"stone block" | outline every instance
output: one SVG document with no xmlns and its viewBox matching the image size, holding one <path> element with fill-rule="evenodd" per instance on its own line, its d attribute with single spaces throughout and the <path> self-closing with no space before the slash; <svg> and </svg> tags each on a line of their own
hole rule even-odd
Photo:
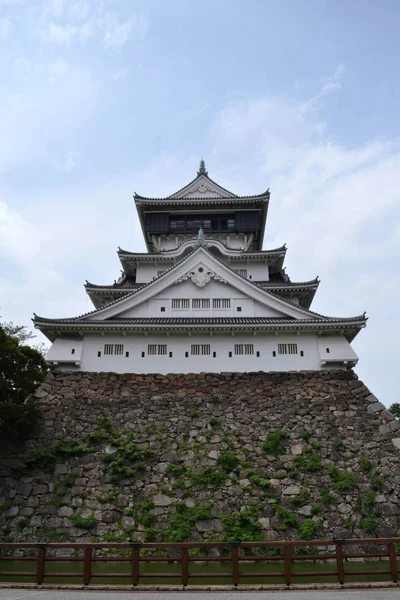
<svg viewBox="0 0 400 600">
<path fill-rule="evenodd" d="M 271 525 L 271 519 L 267 517 L 262 517 L 258 519 L 258 521 L 260 524 L 263 530 L 269 530 Z"/>
<path fill-rule="evenodd" d="M 378 400 L 375 395 L 371 393 L 371 394 L 367 396 L 366 400 L 370 402 L 371 403 L 379 402 L 378 401 Z"/>
<path fill-rule="evenodd" d="M 300 492 L 300 488 L 297 486 L 289 486 L 285 488 L 284 488 L 282 492 L 283 495 L 294 496 L 294 495 L 298 495 Z"/>
<path fill-rule="evenodd" d="M 291 451 L 292 455 L 301 455 L 303 451 L 303 448 L 301 444 L 296 444 L 291 447 Z"/>
<path fill-rule="evenodd" d="M 391 433 L 400 429 L 400 425 L 399 421 L 395 420 L 393 420 L 388 423 L 384 424 L 379 427 L 379 432 L 383 435 L 387 435 L 385 434 Z"/>
<path fill-rule="evenodd" d="M 392 440 L 392 444 L 393 444 L 395 448 L 400 449 L 400 438 L 395 438 L 393 439 Z"/>
<path fill-rule="evenodd" d="M 63 506 L 59 509 L 58 514 L 61 517 L 70 517 L 74 514 L 74 510 L 71 507 L 67 506 Z"/>
<path fill-rule="evenodd" d="M 175 501 L 174 500 L 174 499 L 167 496 L 163 494 L 159 494 L 155 496 L 154 495 L 153 501 L 156 507 L 157 506 L 168 506 Z"/>
<path fill-rule="evenodd" d="M 367 413 L 371 414 L 385 410 L 385 406 L 381 403 L 377 401 L 372 404 L 370 404 L 367 408 Z"/>
<path fill-rule="evenodd" d="M 196 522 L 196 529 L 200 532 L 207 532 L 216 531 L 221 532 L 222 530 L 222 523 L 220 519 L 205 519 Z"/>
</svg>

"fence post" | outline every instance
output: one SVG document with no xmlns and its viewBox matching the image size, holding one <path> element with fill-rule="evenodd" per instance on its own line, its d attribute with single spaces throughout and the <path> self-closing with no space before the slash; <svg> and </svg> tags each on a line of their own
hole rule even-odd
<svg viewBox="0 0 400 600">
<path fill-rule="evenodd" d="M 43 583 L 45 570 L 46 548 L 46 544 L 38 544 L 37 547 L 38 547 L 37 562 L 36 579 L 36 583 L 39 585 Z"/>
<path fill-rule="evenodd" d="M 290 546 L 284 546 L 283 548 L 284 566 L 284 579 L 287 586 L 290 586 L 291 582 L 291 563 L 292 547 Z"/>
<path fill-rule="evenodd" d="M 240 579 L 239 556 L 239 547 L 241 542 L 240 541 L 236 542 L 231 542 L 231 546 L 232 550 L 231 549 L 232 572 L 232 576 L 233 584 L 235 587 L 239 585 Z"/>
<path fill-rule="evenodd" d="M 397 584 L 398 578 L 398 568 L 396 552 L 396 547 L 394 543 L 388 543 L 388 549 L 389 559 L 391 574 L 392 581 Z"/>
<path fill-rule="evenodd" d="M 336 546 L 336 554 L 337 574 L 338 580 L 340 584 L 343 584 L 345 580 L 344 559 L 343 542 L 343 540 L 334 540 L 334 542 Z"/>
<path fill-rule="evenodd" d="M 88 585 L 90 584 L 91 576 L 91 568 L 92 552 L 92 548 L 88 547 L 86 547 L 84 553 L 84 576 L 83 574 L 84 581 L 84 585 Z"/>
<path fill-rule="evenodd" d="M 142 544 L 139 542 L 131 542 L 132 549 L 131 566 L 132 585 L 137 586 L 139 581 L 139 577 L 140 573 L 139 574 L 140 564 L 140 549 Z"/>
<path fill-rule="evenodd" d="M 189 553 L 188 548 L 182 548 L 181 562 L 182 576 L 182 582 L 183 586 L 187 587 L 189 580 Z"/>
</svg>

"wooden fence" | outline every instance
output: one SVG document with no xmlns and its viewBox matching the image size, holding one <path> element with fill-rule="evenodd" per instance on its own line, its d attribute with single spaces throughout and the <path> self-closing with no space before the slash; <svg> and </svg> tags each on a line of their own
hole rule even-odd
<svg viewBox="0 0 400 600">
<path fill-rule="evenodd" d="M 334 576 L 341 585 L 350 576 L 387 576 L 387 580 L 398 583 L 398 554 L 396 544 L 400 544 L 400 538 L 368 538 L 361 539 L 294 541 L 210 543 L 140 543 L 133 542 L 119 543 L 0 543 L 0 578 L 8 578 L 12 581 L 21 576 L 30 578 L 41 586 L 49 578 L 72 578 L 88 586 L 94 578 L 124 578 L 132 587 L 144 583 L 147 578 L 167 580 L 176 579 L 185 587 L 190 585 L 191 580 L 200 578 L 208 585 L 216 578 L 226 580 L 227 584 L 236 586 L 247 581 L 263 578 L 279 578 L 289 587 L 294 578 L 306 576 L 315 580 Z M 127 572 L 119 573 L 93 569 L 95 563 L 128 562 Z M 216 563 L 229 563 L 229 572 L 200 572 L 195 569 L 201 563 Z M 55 571 L 49 568 L 51 563 L 81 563 L 80 571 L 67 572 Z M 296 571 L 296 565 L 306 561 L 321 565 L 331 565 L 332 569 Z M 176 568 L 165 572 L 149 572 L 144 566 L 152 563 L 174 564 Z M 378 560 L 383 568 L 368 569 L 362 568 L 372 559 Z M 350 559 L 358 559 L 359 570 L 346 570 Z M 35 563 L 34 570 L 22 570 L 22 563 Z M 264 571 L 257 565 L 271 565 L 276 565 L 273 571 Z M 7 561 L 13 561 L 13 566 L 18 565 L 18 570 L 7 570 Z M 242 571 L 240 566 L 251 563 L 254 569 Z M 104 556 L 105 552 L 121 551 L 118 556 Z M 72 550 L 72 556 L 64 553 Z"/>
</svg>

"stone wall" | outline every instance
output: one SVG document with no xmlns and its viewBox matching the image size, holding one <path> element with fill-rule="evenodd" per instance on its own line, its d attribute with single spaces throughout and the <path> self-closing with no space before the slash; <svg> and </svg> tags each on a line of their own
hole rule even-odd
<svg viewBox="0 0 400 600">
<path fill-rule="evenodd" d="M 109 373 L 52 373 L 30 401 L 38 402 L 45 418 L 40 434 L 24 448 L 3 447 L 0 465 L 0 539 L 14 541 L 125 541 L 130 539 L 175 541 L 233 539 L 283 539 L 397 535 L 400 522 L 400 424 L 351 372 L 321 372 L 169 375 L 120 375 Z"/>
</svg>

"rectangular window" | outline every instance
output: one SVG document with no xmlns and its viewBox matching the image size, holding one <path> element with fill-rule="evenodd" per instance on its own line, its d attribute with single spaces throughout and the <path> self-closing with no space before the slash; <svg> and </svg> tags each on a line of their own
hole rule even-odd
<svg viewBox="0 0 400 600">
<path fill-rule="evenodd" d="M 211 302 L 210 299 L 193 299 L 192 302 L 192 308 L 195 309 L 199 309 L 206 310 L 210 309 Z"/>
<path fill-rule="evenodd" d="M 201 344 L 197 345 L 191 345 L 191 355 L 210 355 L 210 345 L 208 344 Z"/>
<path fill-rule="evenodd" d="M 175 310 L 189 309 L 190 307 L 190 300 L 188 299 L 172 299 L 172 309 Z"/>
<path fill-rule="evenodd" d="M 257 357 L 260 357 L 260 351 L 257 351 L 256 354 Z"/>
<path fill-rule="evenodd" d="M 278 344 L 278 353 L 281 354 L 296 354 L 298 353 L 297 344 Z"/>
<path fill-rule="evenodd" d="M 144 358 L 145 356 L 145 352 L 141 352 L 141 357 Z"/>
<path fill-rule="evenodd" d="M 129 355 L 129 351 L 126 351 L 125 355 L 128 359 Z"/>
<path fill-rule="evenodd" d="M 330 348 L 326 348 L 326 353 L 330 353 Z"/>
<path fill-rule="evenodd" d="M 213 308 L 216 309 L 230 309 L 231 307 L 231 300 L 229 299 L 213 299 Z"/>
<path fill-rule="evenodd" d="M 98 357 L 101 357 L 101 351 L 98 351 L 97 354 Z"/>
<path fill-rule="evenodd" d="M 104 355 L 122 355 L 124 350 L 124 348 L 123 344 L 105 344 L 104 347 Z"/>
<path fill-rule="evenodd" d="M 303 357 L 304 355 L 304 351 L 300 351 L 300 356 Z"/>
<path fill-rule="evenodd" d="M 75 348 L 71 349 L 71 353 L 72 355 L 75 354 L 75 349 L 73 349 Z"/>
<path fill-rule="evenodd" d="M 149 344 L 148 347 L 148 355 L 167 355 L 167 345 L 161 344 Z"/>
<path fill-rule="evenodd" d="M 235 344 L 234 351 L 235 351 L 235 355 L 253 355 L 254 353 L 254 345 L 252 344 Z"/>
<path fill-rule="evenodd" d="M 247 269 L 234 269 L 235 272 L 244 277 L 247 277 Z"/>
</svg>

